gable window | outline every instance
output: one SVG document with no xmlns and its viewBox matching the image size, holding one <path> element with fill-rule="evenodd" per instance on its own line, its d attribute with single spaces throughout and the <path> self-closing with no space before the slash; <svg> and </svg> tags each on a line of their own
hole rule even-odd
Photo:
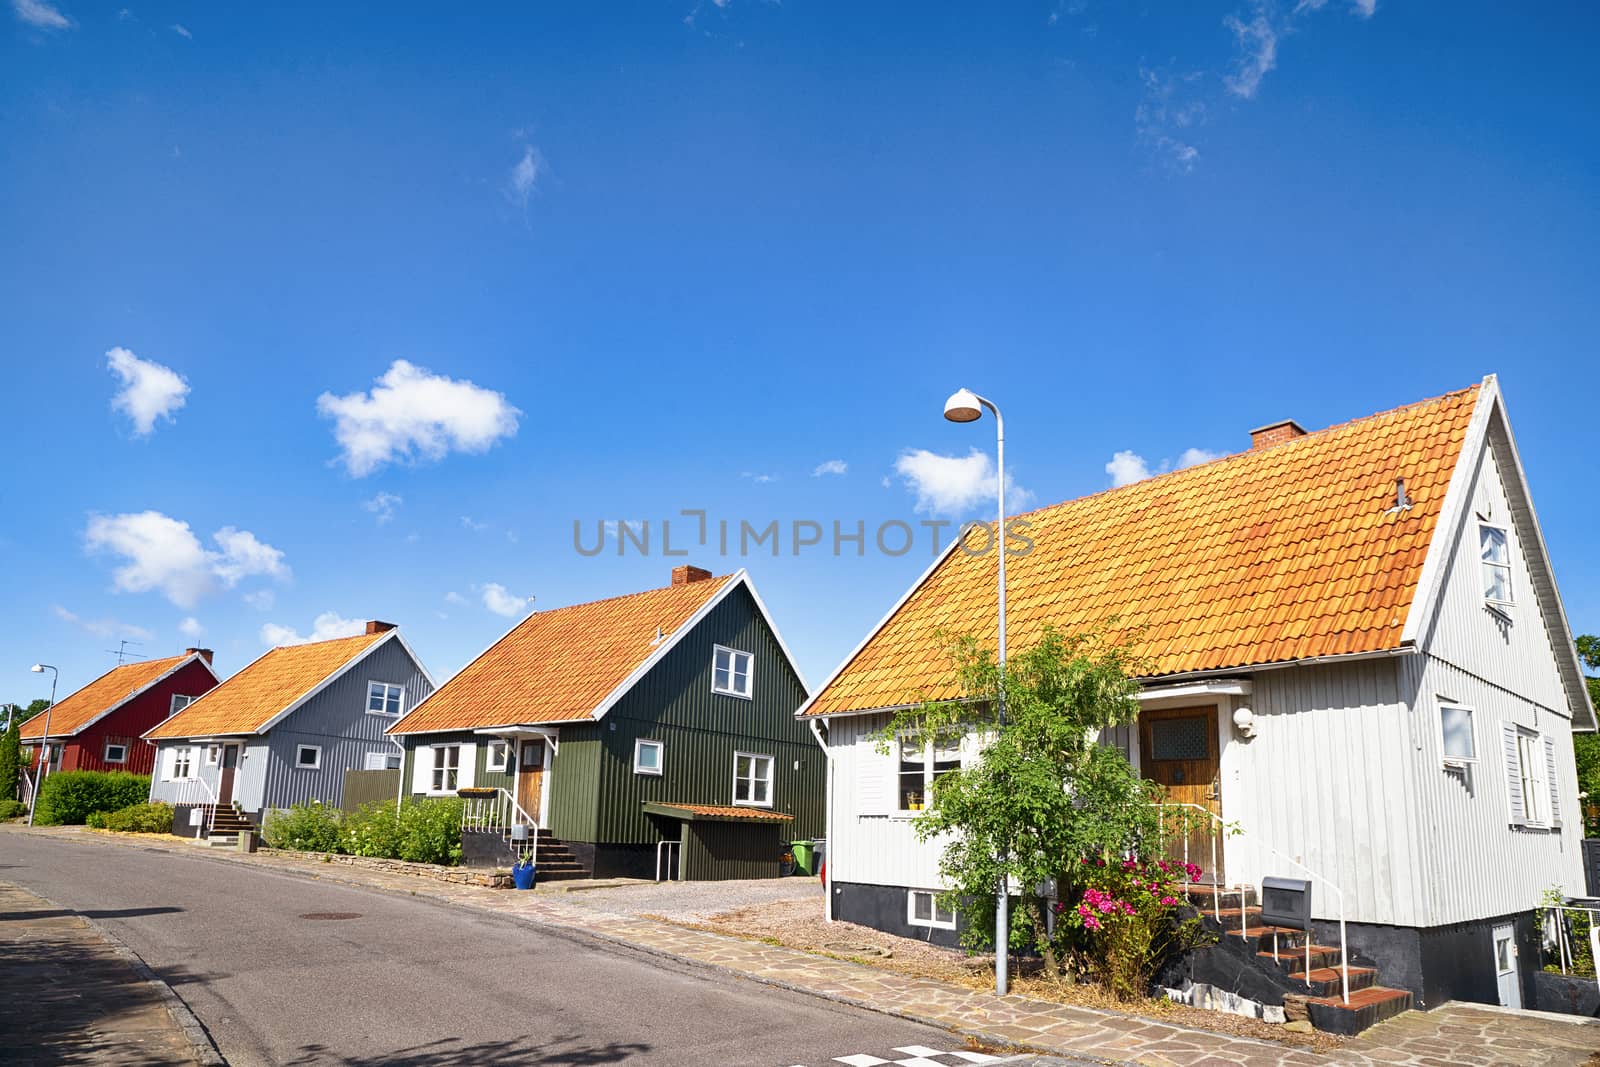
<svg viewBox="0 0 1600 1067">
<path fill-rule="evenodd" d="M 1537 828 L 1561 826 L 1561 819 L 1558 771 L 1554 739 L 1508 723 L 1502 723 L 1502 730 L 1509 805 L 1512 824 Z"/>
<path fill-rule="evenodd" d="M 364 755 L 364 770 L 397 770 L 401 768 L 401 756 L 397 753 L 369 752 Z"/>
<path fill-rule="evenodd" d="M 935 743 L 913 735 L 901 737 L 899 743 L 898 783 L 896 810 L 904 812 L 918 812 L 930 807 L 932 793 L 939 778 L 960 768 L 960 756 L 958 743 Z"/>
<path fill-rule="evenodd" d="M 369 683 L 366 711 L 370 714 L 397 716 L 402 713 L 404 692 L 401 686 L 373 681 Z"/>
<path fill-rule="evenodd" d="M 172 750 L 171 765 L 169 780 L 186 780 L 192 777 L 192 750 L 187 745 Z"/>
<path fill-rule="evenodd" d="M 734 805 L 772 807 L 774 758 L 769 755 L 745 753 L 735 753 Z"/>
<path fill-rule="evenodd" d="M 713 692 L 721 694 L 750 699 L 752 694 L 752 676 L 753 654 L 718 645 L 714 647 L 713 676 Z"/>
<path fill-rule="evenodd" d="M 295 763 L 296 769 L 318 769 L 320 765 L 322 750 L 320 746 L 302 744 L 297 746 Z"/>
<path fill-rule="evenodd" d="M 460 759 L 460 745 L 442 745 L 433 747 L 432 791 L 436 793 L 454 792 L 458 787 Z"/>
<path fill-rule="evenodd" d="M 121 764 L 127 762 L 128 754 L 128 745 L 121 743 L 108 741 L 105 745 L 103 754 L 104 762 Z"/>
<path fill-rule="evenodd" d="M 1479 522 L 1479 541 L 1483 588 L 1485 601 L 1492 607 L 1503 608 L 1509 607 L 1513 603 L 1508 535 L 1505 528 L 1486 523 Z"/>
<path fill-rule="evenodd" d="M 492 772 L 506 772 L 510 759 L 510 743 L 505 741 L 491 741 L 488 745 L 486 770 Z"/>
<path fill-rule="evenodd" d="M 171 698 L 169 713 L 169 717 L 184 709 L 196 699 L 195 697 L 181 694 L 174 694 Z"/>
<path fill-rule="evenodd" d="M 664 743 L 657 741 L 640 739 L 635 742 L 634 773 L 660 776 L 663 772 Z"/>
<path fill-rule="evenodd" d="M 1452 703 L 1441 701 L 1439 707 L 1443 758 L 1446 764 L 1458 764 L 1476 762 L 1477 756 L 1472 709 Z"/>
<path fill-rule="evenodd" d="M 933 891 L 912 890 L 908 892 L 908 908 L 907 921 L 909 925 L 940 929 L 955 930 L 956 918 L 953 909 L 943 906 L 939 901 L 939 894 Z"/>
</svg>

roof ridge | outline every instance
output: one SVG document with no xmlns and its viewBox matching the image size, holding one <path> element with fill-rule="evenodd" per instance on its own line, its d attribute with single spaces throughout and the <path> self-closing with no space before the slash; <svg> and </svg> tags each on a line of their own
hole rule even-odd
<svg viewBox="0 0 1600 1067">
<path fill-rule="evenodd" d="M 1016 518 L 1025 518 L 1073 504 L 1147 485 L 1155 482 L 1262 453 L 1268 450 L 1253 447 L 1219 456 L 1202 463 L 1163 472 L 1119 486 L 1113 486 L 1008 516 L 1008 520 Z M 1300 436 L 1268 447 L 1274 451 L 1287 446 L 1293 446 L 1309 439 L 1348 429 L 1377 419 L 1399 414 L 1410 410 L 1440 403 L 1463 396 L 1481 388 L 1481 382 L 1432 397 L 1339 422 L 1316 430 L 1307 431 Z"/>
<path fill-rule="evenodd" d="M 273 646 L 241 670 L 245 669 L 253 663 L 258 662 L 274 652 L 290 649 L 295 649 L 325 645 L 341 641 L 353 640 L 357 638 L 381 636 L 390 631 L 381 631 L 377 634 L 367 633 L 361 633 L 322 639 L 314 641 L 295 642 Z"/>
<path fill-rule="evenodd" d="M 541 616 L 547 617 L 562 612 L 590 606 L 615 602 L 676 589 L 685 589 L 703 585 L 718 587 L 735 577 L 738 572 L 734 572 L 724 575 L 718 575 L 678 585 L 658 586 L 623 594 L 570 604 L 544 610 L 530 612 L 524 621 Z"/>
</svg>

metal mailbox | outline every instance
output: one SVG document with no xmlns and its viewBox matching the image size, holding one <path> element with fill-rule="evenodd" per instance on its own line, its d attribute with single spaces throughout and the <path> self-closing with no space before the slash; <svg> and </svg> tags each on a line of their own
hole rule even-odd
<svg viewBox="0 0 1600 1067">
<path fill-rule="evenodd" d="M 1263 924 L 1310 931 L 1311 919 L 1311 882 L 1307 880 L 1267 877 L 1263 881 L 1261 920 Z"/>
</svg>

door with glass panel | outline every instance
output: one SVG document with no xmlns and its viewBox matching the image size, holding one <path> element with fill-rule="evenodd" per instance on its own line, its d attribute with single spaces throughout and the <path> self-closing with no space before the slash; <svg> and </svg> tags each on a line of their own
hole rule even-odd
<svg viewBox="0 0 1600 1067">
<path fill-rule="evenodd" d="M 1139 716 L 1140 762 L 1142 776 L 1165 787 L 1168 803 L 1191 805 L 1220 817 L 1222 813 L 1220 793 L 1220 754 L 1216 705 L 1141 711 Z M 1192 809 L 1186 809 L 1188 826 L 1174 832 L 1164 843 L 1167 859 L 1185 861 L 1203 868 L 1203 881 L 1225 884 L 1222 835 L 1217 822 Z M 1215 844 L 1215 871 L 1211 867 Z"/>
<path fill-rule="evenodd" d="M 1517 953 L 1513 924 L 1504 924 L 1493 927 L 1492 940 L 1500 1006 L 1514 1008 L 1521 1008 L 1521 993 L 1517 970 Z"/>
</svg>

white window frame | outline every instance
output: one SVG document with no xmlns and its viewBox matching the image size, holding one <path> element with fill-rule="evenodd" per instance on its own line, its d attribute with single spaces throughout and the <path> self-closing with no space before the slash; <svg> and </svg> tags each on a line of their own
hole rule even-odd
<svg viewBox="0 0 1600 1067">
<path fill-rule="evenodd" d="M 429 795 L 444 796 L 454 795 L 459 787 L 462 750 L 465 746 L 459 742 L 428 746 L 432 754 Z M 452 767 L 445 766 L 439 757 L 444 750 L 453 750 L 456 764 Z M 446 775 L 450 772 L 454 773 L 454 782 L 446 785 Z"/>
<path fill-rule="evenodd" d="M 733 805 L 772 809 L 775 794 L 776 762 L 773 755 L 752 752 L 736 751 L 734 755 Z M 753 773 L 759 762 L 765 760 L 767 771 L 765 778 L 767 785 L 767 798 L 765 802 L 738 799 L 740 782 L 751 782 L 751 793 L 754 794 L 754 783 L 762 779 Z M 739 762 L 741 758 L 750 758 L 752 773 L 747 779 L 739 774 Z"/>
<path fill-rule="evenodd" d="M 1479 762 L 1481 751 L 1477 733 L 1477 715 L 1475 707 L 1443 696 L 1436 696 L 1436 721 L 1442 762 L 1444 766 L 1458 768 Z M 1464 711 L 1468 717 L 1468 727 L 1474 753 L 1470 756 L 1459 756 L 1450 754 L 1445 749 L 1445 742 L 1443 721 L 1446 709 Z"/>
<path fill-rule="evenodd" d="M 664 742 L 642 738 L 635 741 L 633 764 L 634 773 L 653 776 L 661 776 L 664 772 Z M 655 767 L 645 766 L 641 760 L 641 753 L 646 749 L 653 749 L 656 754 Z"/>
<path fill-rule="evenodd" d="M 753 699 L 754 677 L 754 657 L 752 653 L 717 644 L 713 649 L 712 678 L 712 692 L 719 695 L 725 695 L 747 700 Z M 745 680 L 745 687 L 742 691 L 734 687 L 734 681 L 739 672 L 734 665 L 738 662 L 738 657 L 743 657 L 745 664 L 744 676 Z M 728 679 L 727 684 L 719 685 L 717 678 L 719 671 L 725 673 Z M 719 660 L 724 654 L 728 657 L 727 667 L 719 667 Z"/>
<path fill-rule="evenodd" d="M 1488 607 L 1503 614 L 1508 614 L 1515 601 L 1515 591 L 1512 580 L 1512 543 L 1508 526 L 1486 520 L 1480 517 L 1478 521 L 1479 533 L 1478 545 L 1480 585 L 1484 590 L 1484 601 Z M 1482 534 L 1483 529 L 1495 530 L 1500 534 L 1504 545 L 1505 563 L 1495 563 L 1488 560 L 1484 553 Z M 1488 596 L 1487 589 L 1488 584 L 1485 580 L 1488 568 L 1496 568 L 1504 571 L 1505 577 L 1506 599 L 1498 600 Z"/>
<path fill-rule="evenodd" d="M 176 714 L 194 702 L 197 697 L 181 694 L 173 694 L 170 701 L 168 718 Z"/>
<path fill-rule="evenodd" d="M 296 748 L 295 760 L 293 765 L 296 770 L 320 769 L 323 749 L 321 745 L 299 744 Z M 314 753 L 314 760 L 310 764 L 302 761 L 302 754 L 308 750 Z"/>
<path fill-rule="evenodd" d="M 104 762 L 118 764 L 127 764 L 130 746 L 126 743 L 107 740 L 104 744 L 102 755 Z M 119 758 L 112 758 L 111 749 L 120 749 L 122 754 Z"/>
<path fill-rule="evenodd" d="M 405 690 L 403 686 L 375 680 L 369 680 L 368 684 L 365 709 L 366 714 L 380 716 L 389 719 L 397 719 L 405 713 Z M 374 690 L 383 687 L 383 707 L 375 711 L 372 707 Z M 391 691 L 398 694 L 397 698 L 399 711 L 394 712 L 386 711 L 389 696 Z"/>
<path fill-rule="evenodd" d="M 173 747 L 168 777 L 168 781 L 190 781 L 195 779 L 194 768 L 194 751 L 189 745 Z M 182 773 L 178 773 L 181 764 Z"/>
<path fill-rule="evenodd" d="M 1543 739 L 1539 733 L 1518 727 L 1517 731 L 1520 775 L 1525 817 L 1525 825 L 1542 828 L 1551 826 L 1549 785 L 1546 779 Z"/>
<path fill-rule="evenodd" d="M 907 923 L 911 926 L 934 929 L 951 930 L 956 929 L 956 914 L 954 910 L 943 907 L 939 902 L 940 891 L 911 889 L 907 893 Z M 917 915 L 917 905 L 919 898 L 928 898 L 930 918 L 922 918 Z M 941 911 L 949 915 L 948 920 L 940 919 Z"/>
<path fill-rule="evenodd" d="M 400 770 L 402 758 L 398 753 L 378 751 L 364 753 L 363 770 Z M 391 760 L 396 762 L 391 766 Z M 376 760 L 378 766 L 373 765 Z"/>
<path fill-rule="evenodd" d="M 901 771 L 902 747 L 905 741 L 913 739 L 914 735 L 901 734 L 896 737 L 895 748 L 892 754 L 893 780 L 892 816 L 900 818 L 916 818 L 929 808 L 934 786 L 937 779 L 934 740 L 930 738 L 914 738 L 921 742 L 924 757 L 923 766 L 923 807 L 919 809 L 902 808 Z M 957 771 L 965 766 L 965 755 L 962 747 L 958 741 L 954 747 L 957 754 Z M 950 768 L 944 773 L 953 773 Z"/>
<path fill-rule="evenodd" d="M 490 740 L 486 754 L 486 772 L 492 772 L 507 773 L 513 749 L 511 741 Z M 498 748 L 499 752 L 498 760 L 496 754 Z"/>
<path fill-rule="evenodd" d="M 221 744 L 212 744 L 207 746 L 204 758 L 205 765 L 210 766 L 217 766 L 220 764 Z"/>
</svg>

